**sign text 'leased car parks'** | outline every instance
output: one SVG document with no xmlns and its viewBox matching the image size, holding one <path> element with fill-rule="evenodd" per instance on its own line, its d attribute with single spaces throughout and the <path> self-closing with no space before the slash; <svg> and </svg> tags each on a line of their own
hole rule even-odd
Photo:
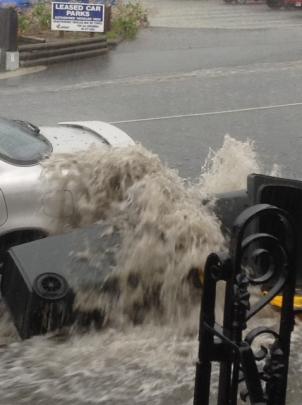
<svg viewBox="0 0 302 405">
<path fill-rule="evenodd" d="M 104 4 L 80 3 L 58 2 L 52 2 L 52 11 L 51 30 L 70 31 L 100 32 L 104 32 Z"/>
</svg>

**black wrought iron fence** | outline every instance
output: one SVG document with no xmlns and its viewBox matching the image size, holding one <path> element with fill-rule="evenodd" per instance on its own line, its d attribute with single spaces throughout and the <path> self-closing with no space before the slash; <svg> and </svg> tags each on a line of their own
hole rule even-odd
<svg viewBox="0 0 302 405">
<path fill-rule="evenodd" d="M 204 277 L 204 291 L 201 305 L 198 359 L 196 370 L 194 405 L 209 405 L 211 396 L 210 391 L 212 380 L 212 364 L 218 362 L 219 368 L 218 392 L 216 401 L 218 405 L 236 405 L 240 397 L 242 401 L 248 401 L 253 405 L 284 405 L 286 401 L 286 393 L 291 333 L 293 329 L 295 313 L 293 304 L 295 291 L 296 269 L 298 261 L 297 242 L 297 222 L 288 211 L 266 204 L 259 204 L 248 208 L 240 214 L 235 222 L 231 237 L 229 254 L 211 254 L 207 260 Z M 260 316 L 257 327 L 251 328 L 248 321 L 259 316 L 259 312 L 276 296 L 282 293 L 283 300 L 277 327 L 269 328 L 261 324 Z M 219 281 L 224 281 L 225 287 L 224 312 L 222 325 L 218 325 L 215 320 L 216 288 Z M 254 348 L 254 341 L 268 334 L 273 342 L 268 346 L 262 345 L 257 352 Z M 258 286 L 260 299 L 251 305 L 250 286 Z"/>
</svg>

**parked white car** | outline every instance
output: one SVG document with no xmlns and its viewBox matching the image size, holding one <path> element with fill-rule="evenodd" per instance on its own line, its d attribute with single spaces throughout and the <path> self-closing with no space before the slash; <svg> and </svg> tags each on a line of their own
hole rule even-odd
<svg viewBox="0 0 302 405">
<path fill-rule="evenodd" d="M 55 152 L 63 153 L 87 150 L 92 144 L 117 146 L 121 147 L 135 144 L 125 132 L 110 124 L 99 121 L 73 122 L 64 122 L 52 127 L 43 127 L 39 128 L 27 122 L 0 119 L 0 254 L 11 246 L 43 237 L 52 232 L 52 227 L 55 221 L 48 209 L 47 197 L 44 193 L 40 178 L 42 167 L 40 163 L 46 157 Z M 67 193 L 65 198 L 69 198 L 68 191 L 58 190 L 58 194 Z"/>
</svg>

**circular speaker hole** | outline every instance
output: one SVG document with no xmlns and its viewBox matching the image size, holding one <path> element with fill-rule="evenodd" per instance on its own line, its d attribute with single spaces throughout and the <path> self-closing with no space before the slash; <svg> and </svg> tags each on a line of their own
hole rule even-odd
<svg viewBox="0 0 302 405">
<path fill-rule="evenodd" d="M 66 280 L 61 276 L 57 274 L 53 273 L 44 273 L 36 278 L 34 285 L 34 289 L 37 294 L 41 297 L 47 299 L 58 299 L 62 298 L 67 293 L 68 287 Z"/>
</svg>

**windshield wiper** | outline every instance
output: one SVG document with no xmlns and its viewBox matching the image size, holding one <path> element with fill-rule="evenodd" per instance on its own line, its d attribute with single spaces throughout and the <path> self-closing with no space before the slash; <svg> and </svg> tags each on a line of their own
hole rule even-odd
<svg viewBox="0 0 302 405">
<path fill-rule="evenodd" d="M 27 121 L 19 120 L 14 120 L 14 122 L 21 126 L 25 127 L 29 129 L 35 133 L 35 134 L 39 134 L 40 132 L 40 128 L 35 125 Z"/>
</svg>

